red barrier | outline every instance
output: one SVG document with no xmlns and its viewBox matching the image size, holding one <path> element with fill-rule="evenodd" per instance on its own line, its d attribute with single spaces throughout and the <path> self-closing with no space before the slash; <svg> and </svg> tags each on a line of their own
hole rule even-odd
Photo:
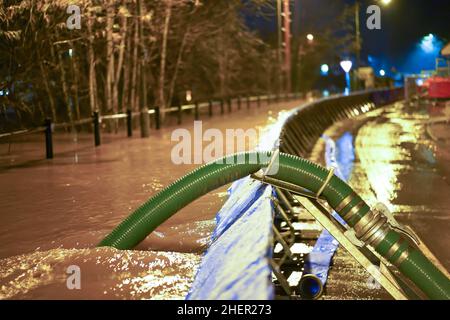
<svg viewBox="0 0 450 320">
<path fill-rule="evenodd" d="M 424 85 L 424 86 L 428 88 L 428 97 L 431 98 L 442 99 L 446 99 L 450 98 L 450 78 L 434 77 L 429 79 L 428 79 Z"/>
</svg>

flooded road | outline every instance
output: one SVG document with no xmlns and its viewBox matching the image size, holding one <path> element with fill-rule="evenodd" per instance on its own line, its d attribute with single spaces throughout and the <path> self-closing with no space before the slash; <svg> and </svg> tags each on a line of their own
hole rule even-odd
<svg viewBox="0 0 450 320">
<path fill-rule="evenodd" d="M 161 189 L 199 165 L 174 165 L 171 160 L 171 149 L 176 143 L 171 141 L 172 130 L 184 127 L 192 132 L 193 117 L 184 117 L 184 125 L 164 128 L 159 131 L 152 130 L 150 139 L 140 139 L 138 130 L 134 131 L 135 138 L 130 139 L 124 138 L 125 132 L 118 135 L 102 134 L 102 147 L 94 148 L 92 134 L 80 134 L 75 138 L 68 134 L 56 134 L 54 143 L 55 155 L 54 160 L 41 160 L 45 151 L 42 136 L 28 136 L 11 144 L 0 143 L 0 298 L 76 298 L 91 299 L 114 298 L 122 299 L 161 298 L 184 298 L 215 224 L 213 219 L 226 198 L 226 188 L 222 188 L 199 199 L 170 219 L 150 236 L 134 251 L 118 251 L 111 249 L 91 249 L 108 233 L 137 207 Z M 296 107 L 299 102 L 264 105 L 259 109 L 254 106 L 249 110 L 243 109 L 232 114 L 202 119 L 204 129 L 216 128 L 223 132 L 227 129 L 263 128 L 276 121 L 278 113 Z M 71 265 L 79 265 L 82 276 L 82 290 L 68 290 L 65 283 L 66 268 Z M 251 141 L 244 149 L 252 149 L 258 141 Z"/>
</svg>

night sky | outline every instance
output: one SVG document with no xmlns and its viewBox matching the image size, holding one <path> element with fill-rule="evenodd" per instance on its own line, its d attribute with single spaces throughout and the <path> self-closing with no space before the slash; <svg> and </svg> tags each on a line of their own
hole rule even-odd
<svg viewBox="0 0 450 320">
<path fill-rule="evenodd" d="M 410 70 L 417 71 L 413 65 L 408 65 L 411 55 L 416 55 L 415 51 L 422 38 L 429 34 L 435 34 L 444 44 L 450 41 L 450 0 L 392 0 L 392 2 L 387 8 L 383 9 L 382 18 L 382 30 L 378 31 L 371 31 L 363 28 L 364 45 L 363 50 L 366 55 L 372 55 L 379 57 L 387 63 L 406 72 Z"/>
<path fill-rule="evenodd" d="M 423 37 L 429 34 L 435 34 L 442 44 L 450 42 L 450 0 L 393 0 L 389 6 L 382 8 L 382 30 L 368 30 L 365 25 L 367 15 L 365 12 L 368 5 L 377 4 L 376 0 L 361 0 L 361 29 L 363 42 L 362 59 L 367 61 L 369 56 L 379 66 L 388 69 L 394 68 L 407 73 L 416 72 L 420 69 L 417 65 L 415 69 L 411 62 L 419 60 L 411 58 Z M 341 12 L 344 4 L 354 4 L 356 0 L 295 0 L 300 2 L 300 21 L 293 22 L 293 33 L 305 34 L 310 32 L 318 34 L 326 28 Z M 269 37 L 276 32 L 276 26 L 275 17 L 271 21 L 261 22 L 252 21 L 253 27 L 259 29 L 263 35 Z M 425 70 L 435 59 L 429 59 L 428 64 L 421 66 Z"/>
</svg>

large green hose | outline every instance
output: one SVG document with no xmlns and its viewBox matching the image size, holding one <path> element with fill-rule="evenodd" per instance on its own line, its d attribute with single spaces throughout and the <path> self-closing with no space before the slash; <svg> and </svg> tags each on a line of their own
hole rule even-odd
<svg viewBox="0 0 450 320">
<path fill-rule="evenodd" d="M 130 249 L 136 246 L 161 224 L 182 208 L 203 195 L 219 187 L 254 173 L 267 166 L 271 157 L 271 153 L 248 152 L 228 156 L 218 161 L 204 165 L 178 180 L 151 198 L 128 217 L 105 238 L 98 246 L 109 246 L 121 249 Z M 450 280 L 441 272 L 419 251 L 410 247 L 407 242 L 397 243 L 401 237 L 395 230 L 390 230 L 374 249 L 382 255 L 387 256 L 388 260 L 397 265 L 402 273 L 408 277 L 431 299 L 450 299 Z M 307 160 L 289 154 L 280 154 L 278 173 L 271 177 L 303 187 L 313 192 L 317 192 L 322 186 L 328 177 L 329 171 Z M 322 193 L 332 208 L 336 210 L 352 228 L 363 217 L 370 212 L 369 206 L 343 181 L 336 176 L 332 176 Z M 394 246 L 399 250 L 390 250 Z"/>
</svg>

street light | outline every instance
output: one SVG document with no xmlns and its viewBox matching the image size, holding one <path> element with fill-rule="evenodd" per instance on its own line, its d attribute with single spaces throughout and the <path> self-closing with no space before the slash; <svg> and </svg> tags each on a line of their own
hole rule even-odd
<svg viewBox="0 0 450 320">
<path fill-rule="evenodd" d="M 390 4 L 392 1 L 393 0 L 381 0 L 381 3 L 386 6 Z"/>
<path fill-rule="evenodd" d="M 381 69 L 379 72 L 380 76 L 383 77 L 387 74 L 386 73 L 385 70 Z"/>
<path fill-rule="evenodd" d="M 321 67 L 321 71 L 322 75 L 327 75 L 329 71 L 329 66 L 326 64 L 322 64 Z"/>
<path fill-rule="evenodd" d="M 185 98 L 188 103 L 192 101 L 192 92 L 191 90 L 187 90 L 186 92 L 186 96 Z"/>
<path fill-rule="evenodd" d="M 308 34 L 306 37 L 309 42 L 312 42 L 314 40 L 314 36 L 312 34 Z"/>
<path fill-rule="evenodd" d="M 424 37 L 423 38 L 420 45 L 422 50 L 426 53 L 432 53 L 435 49 L 435 44 L 434 46 L 435 40 L 434 42 L 435 38 L 433 34 L 430 34 Z"/>
<path fill-rule="evenodd" d="M 341 68 L 343 69 L 346 74 L 346 85 L 345 94 L 348 95 L 350 91 L 351 86 L 350 77 L 350 71 L 352 67 L 352 61 L 348 60 L 343 60 L 345 61 L 341 61 L 340 64 Z"/>
</svg>

